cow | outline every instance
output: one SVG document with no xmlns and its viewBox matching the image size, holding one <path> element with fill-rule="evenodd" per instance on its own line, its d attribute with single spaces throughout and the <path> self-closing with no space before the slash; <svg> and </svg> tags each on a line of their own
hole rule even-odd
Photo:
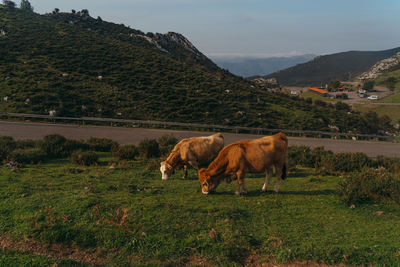
<svg viewBox="0 0 400 267">
<path fill-rule="evenodd" d="M 199 169 L 199 165 L 202 164 L 207 163 L 213 159 L 217 156 L 219 151 L 224 147 L 224 138 L 221 133 L 217 133 L 210 136 L 200 137 L 194 137 L 181 140 L 174 148 L 168 157 L 165 161 L 161 162 L 160 170 L 162 175 L 162 180 L 168 180 L 171 175 L 176 168 L 183 165 L 184 167 L 184 174 L 183 179 L 187 178 L 187 164 L 191 165 L 197 172 Z"/>
<path fill-rule="evenodd" d="M 279 189 L 280 179 L 286 179 L 286 155 L 288 140 L 285 134 L 280 132 L 274 135 L 252 140 L 244 140 L 233 143 L 221 150 L 216 159 L 211 163 L 207 169 L 202 169 L 198 172 L 198 176 L 203 194 L 207 194 L 215 190 L 219 183 L 223 181 L 229 182 L 233 179 L 237 179 L 238 185 L 235 194 L 240 195 L 242 187 L 244 193 L 248 193 L 244 181 L 245 173 L 262 173 L 266 172 L 266 179 L 262 189 L 264 193 L 267 189 L 269 180 L 272 175 L 272 168 L 275 167 L 277 179 L 274 192 L 278 193 Z"/>
</svg>

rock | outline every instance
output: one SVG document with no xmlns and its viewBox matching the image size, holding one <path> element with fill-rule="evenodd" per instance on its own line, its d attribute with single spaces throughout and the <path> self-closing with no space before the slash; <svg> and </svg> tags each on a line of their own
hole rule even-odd
<svg viewBox="0 0 400 267">
<path fill-rule="evenodd" d="M 386 71 L 395 66 L 400 64 L 400 52 L 389 58 L 384 59 L 380 61 L 379 61 L 371 67 L 368 71 L 361 74 L 358 78 L 361 80 L 375 79 Z"/>
</svg>

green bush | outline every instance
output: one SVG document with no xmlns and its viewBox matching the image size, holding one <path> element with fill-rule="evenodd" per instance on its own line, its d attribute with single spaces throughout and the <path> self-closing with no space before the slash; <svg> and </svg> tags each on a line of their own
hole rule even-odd
<svg viewBox="0 0 400 267">
<path fill-rule="evenodd" d="M 145 139 L 141 141 L 138 146 L 139 155 L 142 157 L 147 158 L 159 157 L 160 155 L 159 145 L 158 144 L 156 140 L 152 139 Z"/>
<path fill-rule="evenodd" d="M 348 178 L 339 183 L 339 188 L 338 193 L 342 200 L 349 204 L 361 203 L 367 201 L 383 198 L 390 198 L 398 204 L 400 204 L 400 175 L 395 175 L 383 169 L 378 169 L 366 168 L 361 171 L 353 174 L 352 178 Z"/>
<path fill-rule="evenodd" d="M 24 139 L 26 140 L 19 140 L 15 141 L 16 143 L 16 148 L 19 149 L 33 148 L 37 148 L 40 147 L 42 140 Z"/>
<path fill-rule="evenodd" d="M 110 139 L 106 138 L 100 138 L 92 137 L 85 142 L 88 146 L 90 150 L 98 151 L 103 152 L 109 152 L 111 151 L 113 147 L 118 147 L 119 145 L 118 143 Z"/>
<path fill-rule="evenodd" d="M 11 154 L 11 158 L 17 162 L 20 163 L 38 163 L 46 159 L 47 154 L 42 149 L 38 148 L 27 148 L 25 149 L 17 149 Z"/>
<path fill-rule="evenodd" d="M 67 156 L 71 155 L 73 151 L 80 150 L 90 150 L 88 145 L 82 141 L 71 139 L 67 139 L 64 144 L 64 149 L 63 147 L 64 152 L 63 152 L 65 156 Z"/>
<path fill-rule="evenodd" d="M 398 158 L 390 158 L 382 156 L 378 156 L 375 160 L 374 165 L 374 167 L 383 167 L 387 169 L 389 171 L 396 174 L 400 174 L 400 159 Z"/>
<path fill-rule="evenodd" d="M 49 157 L 58 158 L 63 157 L 68 155 L 68 154 L 65 150 L 65 144 L 67 140 L 66 138 L 58 134 L 50 134 L 52 135 L 48 135 L 43 138 L 43 142 L 41 142 L 41 146 L 42 150 L 46 152 Z"/>
<path fill-rule="evenodd" d="M 139 154 L 138 151 L 137 147 L 133 145 L 122 145 L 124 146 L 120 146 L 112 152 L 112 155 L 118 159 L 119 160 L 132 160 Z"/>
<path fill-rule="evenodd" d="M 16 143 L 12 137 L 6 136 L 1 136 L 0 139 L 0 160 L 3 160 L 7 158 L 16 147 Z"/>
<path fill-rule="evenodd" d="M 310 162 L 310 156 L 311 151 L 310 147 L 304 146 L 289 146 L 287 152 L 287 156 L 289 165 L 294 165 L 292 166 L 299 165 L 304 166 L 306 167 L 311 165 Z"/>
<path fill-rule="evenodd" d="M 98 155 L 93 151 L 86 151 L 76 150 L 78 151 L 74 151 L 71 155 L 71 161 L 80 165 L 90 166 L 91 165 L 98 164 Z"/>
<path fill-rule="evenodd" d="M 177 138 L 176 138 L 171 135 L 164 135 L 160 137 L 159 137 L 157 141 L 159 145 L 160 154 L 163 155 L 169 154 L 178 142 Z"/>
<path fill-rule="evenodd" d="M 324 159 L 321 163 L 321 167 L 330 172 L 330 173 L 347 172 L 354 172 L 359 171 L 366 167 L 371 167 L 373 164 L 373 160 L 369 158 L 366 154 L 358 152 L 356 153 L 336 153 L 331 156 Z"/>
</svg>

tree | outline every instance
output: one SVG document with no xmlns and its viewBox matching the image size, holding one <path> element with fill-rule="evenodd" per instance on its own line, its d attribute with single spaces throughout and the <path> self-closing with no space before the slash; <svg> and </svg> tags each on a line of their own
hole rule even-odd
<svg viewBox="0 0 400 267">
<path fill-rule="evenodd" d="M 57 8 L 55 8 L 52 13 L 55 14 L 59 13 L 60 10 Z"/>
<path fill-rule="evenodd" d="M 387 87 L 392 91 L 394 91 L 397 81 L 398 80 L 394 77 L 388 77 L 385 82 Z"/>
<path fill-rule="evenodd" d="M 327 87 L 328 87 L 328 91 L 335 91 L 339 88 L 341 87 L 341 82 L 339 80 L 335 80 L 335 81 L 330 82 Z"/>
<path fill-rule="evenodd" d="M 32 12 L 34 11 L 32 10 L 34 10 L 32 6 L 28 0 L 21 0 L 20 7 L 20 9 L 25 11 Z"/>
<path fill-rule="evenodd" d="M 3 4 L 8 7 L 8 8 L 13 9 L 17 6 L 16 5 L 13 1 L 7 0 L 3 0 Z"/>
<path fill-rule="evenodd" d="M 375 81 L 373 80 L 366 80 L 365 82 L 364 80 L 363 90 L 368 91 L 372 91 L 374 87 Z"/>
</svg>

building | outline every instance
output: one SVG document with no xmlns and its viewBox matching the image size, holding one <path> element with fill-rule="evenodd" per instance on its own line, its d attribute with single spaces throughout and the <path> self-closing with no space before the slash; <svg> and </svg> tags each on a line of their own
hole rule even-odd
<svg viewBox="0 0 400 267">
<path fill-rule="evenodd" d="M 322 96 L 324 97 L 328 97 L 330 96 L 328 91 L 323 89 L 317 88 L 309 88 L 309 91 Z"/>
</svg>

